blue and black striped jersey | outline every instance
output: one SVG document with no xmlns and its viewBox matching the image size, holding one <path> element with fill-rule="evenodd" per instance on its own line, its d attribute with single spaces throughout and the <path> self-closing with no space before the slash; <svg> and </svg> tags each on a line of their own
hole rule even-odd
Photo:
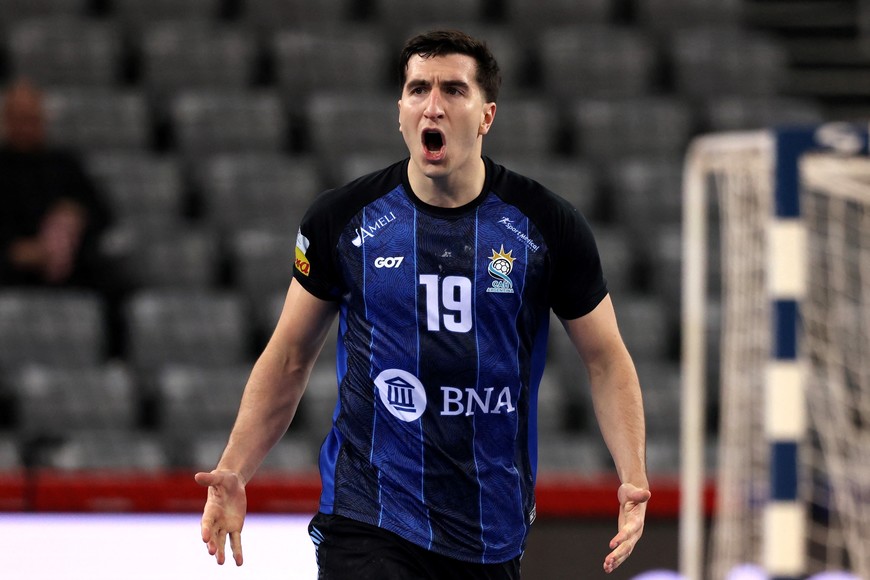
<svg viewBox="0 0 870 580">
<path fill-rule="evenodd" d="M 430 550 L 463 560 L 488 564 L 520 556 L 534 515 L 537 391 L 544 367 L 550 309 L 563 318 L 573 319 L 591 311 L 607 294 L 598 253 L 588 223 L 572 206 L 542 186 L 485 158 L 486 180 L 482 194 L 464 207 L 446 209 L 428 205 L 415 197 L 407 181 L 407 160 L 320 195 L 303 219 L 297 239 L 295 280 L 317 297 L 340 302 L 337 368 L 339 399 L 332 427 L 320 452 L 322 485 L 321 510 L 380 526 Z"/>
</svg>

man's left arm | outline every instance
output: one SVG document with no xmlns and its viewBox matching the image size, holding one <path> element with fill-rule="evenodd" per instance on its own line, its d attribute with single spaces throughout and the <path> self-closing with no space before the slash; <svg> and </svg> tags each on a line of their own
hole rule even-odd
<svg viewBox="0 0 870 580">
<path fill-rule="evenodd" d="M 619 332 L 611 299 L 608 294 L 590 313 L 578 318 L 562 322 L 572 342 L 583 360 L 589 374 L 594 408 L 599 427 L 614 461 L 621 484 L 617 494 L 620 505 L 618 532 L 610 542 L 611 551 L 605 559 L 604 570 L 609 573 L 616 569 L 631 553 L 642 534 L 647 502 L 650 496 L 645 459 L 645 423 L 640 385 L 634 365 Z"/>
</svg>

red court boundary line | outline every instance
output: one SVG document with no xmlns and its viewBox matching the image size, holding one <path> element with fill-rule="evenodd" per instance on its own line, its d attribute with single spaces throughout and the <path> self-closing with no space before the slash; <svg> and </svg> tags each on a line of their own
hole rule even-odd
<svg viewBox="0 0 870 580">
<path fill-rule="evenodd" d="M 150 513 L 200 512 L 204 503 L 206 491 L 193 481 L 193 471 L 151 472 L 66 472 L 51 470 L 36 470 L 0 474 L 0 512 L 117 512 Z M 613 518 L 617 512 L 616 492 L 619 482 L 609 477 L 581 477 L 563 474 L 541 474 L 537 486 L 537 516 L 549 518 Z M 251 513 L 312 513 L 317 509 L 320 492 L 320 482 L 317 473 L 283 474 L 263 472 L 248 485 L 248 508 Z M 651 486 L 653 494 L 647 513 L 651 518 L 676 519 L 679 513 L 680 496 L 677 478 L 653 478 Z M 706 513 L 711 515 L 715 501 L 715 491 L 711 482 L 705 489 Z"/>
</svg>

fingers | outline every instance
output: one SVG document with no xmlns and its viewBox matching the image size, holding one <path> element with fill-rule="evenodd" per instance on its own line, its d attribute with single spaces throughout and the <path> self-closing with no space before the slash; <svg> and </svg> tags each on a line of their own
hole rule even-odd
<svg viewBox="0 0 870 580">
<path fill-rule="evenodd" d="M 633 548 L 633 543 L 629 542 L 618 544 L 618 547 L 609 554 L 605 559 L 603 567 L 604 571 L 609 574 L 621 565 L 628 557 L 630 555 Z"/>
<path fill-rule="evenodd" d="M 237 566 L 241 566 L 243 563 L 243 558 L 241 540 L 241 536 L 240 532 L 231 532 L 230 535 L 230 543 L 231 549 L 233 553 L 234 559 Z"/>
</svg>

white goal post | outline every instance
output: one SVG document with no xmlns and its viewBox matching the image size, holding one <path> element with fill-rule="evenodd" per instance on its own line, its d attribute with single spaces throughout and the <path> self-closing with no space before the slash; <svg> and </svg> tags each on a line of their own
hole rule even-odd
<svg viewBox="0 0 870 580">
<path fill-rule="evenodd" d="M 836 519 L 836 502 L 846 502 L 838 485 L 854 486 L 847 460 L 834 463 L 843 475 L 831 473 L 829 454 L 842 453 L 849 440 L 830 438 L 839 425 L 819 428 L 819 422 L 839 420 L 832 410 L 825 417 L 816 412 L 817 401 L 807 417 L 807 395 L 832 392 L 809 382 L 819 379 L 819 358 L 801 323 L 811 309 L 817 319 L 832 320 L 828 309 L 847 309 L 831 303 L 833 291 L 825 284 L 820 299 L 808 295 L 817 280 L 818 245 L 823 243 L 812 228 L 820 225 L 820 210 L 830 210 L 827 204 L 802 202 L 800 181 L 814 185 L 806 190 L 826 200 L 849 198 L 853 214 L 863 182 L 854 175 L 867 169 L 857 160 L 849 171 L 836 160 L 815 157 L 801 166 L 800 159 L 812 151 L 836 151 L 840 157 L 866 151 L 867 131 L 859 126 L 840 124 L 704 136 L 694 140 L 687 154 L 684 176 L 682 347 L 683 377 L 681 455 L 680 567 L 686 579 L 723 578 L 732 566 L 743 563 L 761 564 L 772 579 L 799 578 L 826 566 L 859 568 L 862 555 L 849 548 L 847 534 L 870 533 L 870 529 Z M 719 361 L 720 419 L 716 478 L 717 504 L 707 544 L 702 493 L 706 479 L 705 462 L 708 360 Z M 715 294 L 709 286 L 710 276 L 721 281 L 721 344 L 709 348 L 707 327 Z M 853 376 L 868 377 L 861 367 L 825 371 L 825 381 L 845 374 L 851 393 L 860 392 Z M 824 235 L 833 238 L 846 236 L 849 249 L 866 239 L 843 229 L 861 230 L 841 220 L 842 226 L 830 227 Z M 870 429 L 870 410 L 851 411 L 859 426 Z M 845 277 L 848 265 L 824 264 Z M 721 274 L 707 264 L 721 262 Z M 866 306 L 866 294 L 857 303 Z M 831 331 L 815 333 L 828 338 Z M 848 364 L 858 365 L 853 355 Z"/>
</svg>

